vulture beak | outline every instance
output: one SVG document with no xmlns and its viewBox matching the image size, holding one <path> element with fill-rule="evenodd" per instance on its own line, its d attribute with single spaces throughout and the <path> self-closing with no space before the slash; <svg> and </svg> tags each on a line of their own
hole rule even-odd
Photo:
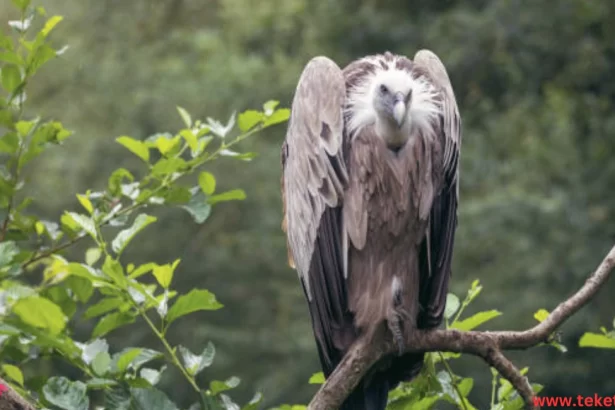
<svg viewBox="0 0 615 410">
<path fill-rule="evenodd" d="M 406 117 L 406 105 L 404 95 L 400 92 L 395 94 L 394 98 L 393 113 L 393 117 L 399 128 L 403 125 Z"/>
</svg>

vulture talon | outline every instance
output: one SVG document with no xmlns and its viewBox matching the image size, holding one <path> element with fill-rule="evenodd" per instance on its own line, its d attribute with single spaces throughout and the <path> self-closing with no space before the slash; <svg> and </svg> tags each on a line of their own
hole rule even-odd
<svg viewBox="0 0 615 410">
<path fill-rule="evenodd" d="M 394 341 L 398 350 L 398 356 L 402 356 L 404 352 L 405 346 L 403 335 L 401 328 L 401 323 L 398 317 L 394 317 L 396 318 L 389 320 L 389 328 L 393 336 Z"/>
</svg>

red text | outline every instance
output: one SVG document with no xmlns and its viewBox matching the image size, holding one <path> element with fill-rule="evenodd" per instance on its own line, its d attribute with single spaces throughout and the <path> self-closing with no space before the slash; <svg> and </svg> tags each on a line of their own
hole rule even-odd
<svg viewBox="0 0 615 410">
<path fill-rule="evenodd" d="M 574 396 L 564 397 L 535 397 L 533 400 L 535 406 L 546 407 L 563 407 L 567 408 L 572 407 L 586 407 L 590 408 L 611 407 L 615 407 L 615 396 L 600 396 L 594 393 L 594 396 L 583 396 L 579 395 L 575 397 Z"/>
</svg>

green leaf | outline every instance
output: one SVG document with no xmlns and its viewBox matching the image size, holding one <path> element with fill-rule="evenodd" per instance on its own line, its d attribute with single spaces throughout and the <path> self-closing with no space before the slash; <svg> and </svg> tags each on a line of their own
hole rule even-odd
<svg viewBox="0 0 615 410">
<path fill-rule="evenodd" d="M 88 213 L 92 214 L 94 210 L 93 206 L 91 202 L 88 197 L 80 194 L 77 194 L 77 197 L 82 206 L 88 211 Z"/>
<path fill-rule="evenodd" d="M 17 130 L 19 136 L 23 137 L 27 137 L 32 129 L 37 125 L 38 120 L 26 121 L 20 120 L 22 121 L 18 121 L 15 125 L 15 129 Z"/>
<path fill-rule="evenodd" d="M 109 179 L 108 184 L 108 188 L 111 194 L 115 197 L 119 196 L 121 193 L 121 185 L 125 180 L 130 183 L 134 181 L 134 176 L 127 170 L 123 168 L 119 168 L 113 172 Z"/>
<path fill-rule="evenodd" d="M 539 310 L 535 312 L 534 317 L 537 321 L 541 322 L 545 320 L 549 315 L 549 313 L 547 310 L 543 309 L 539 309 Z"/>
<path fill-rule="evenodd" d="M 179 106 L 176 107 L 176 108 L 182 119 L 182 120 L 186 126 L 186 127 L 191 128 L 192 126 L 192 120 L 190 114 L 183 108 Z"/>
<path fill-rule="evenodd" d="M 556 341 L 552 341 L 548 343 L 560 351 L 560 352 L 565 353 L 568 351 L 565 345 L 562 344 Z"/>
<path fill-rule="evenodd" d="M 152 272 L 154 276 L 158 282 L 164 289 L 168 289 L 171 283 L 173 277 L 174 271 L 178 265 L 180 261 L 178 258 L 173 264 L 167 264 L 159 266 L 155 266 Z"/>
<path fill-rule="evenodd" d="M 264 115 L 260 112 L 255 110 L 249 110 L 244 112 L 238 116 L 238 126 L 242 132 L 246 132 L 262 121 Z"/>
<path fill-rule="evenodd" d="M 509 398 L 510 393 L 513 391 L 513 387 L 511 383 L 507 380 L 502 378 L 500 378 L 500 386 L 498 389 L 497 393 L 498 401 L 502 402 Z"/>
<path fill-rule="evenodd" d="M 414 410 L 430 410 L 435 406 L 433 405 L 441 399 L 437 396 L 430 396 L 432 397 L 427 397 L 423 398 L 420 400 L 415 404 L 411 404 L 409 405 L 413 407 L 406 407 L 406 408 Z"/>
<path fill-rule="evenodd" d="M 19 253 L 19 249 L 16 244 L 12 241 L 5 241 L 0 243 L 0 268 L 10 264 L 15 256 Z"/>
<path fill-rule="evenodd" d="M 92 369 L 96 375 L 103 377 L 108 371 L 111 361 L 110 356 L 108 352 L 99 352 L 96 356 L 92 363 Z"/>
<path fill-rule="evenodd" d="M 12 93 L 22 82 L 20 69 L 16 66 L 11 64 L 7 64 L 2 67 L 0 74 L 0 82 L 4 89 L 10 93 Z"/>
<path fill-rule="evenodd" d="M 84 314 L 84 318 L 88 319 L 102 315 L 120 307 L 124 302 L 122 298 L 118 297 L 110 297 L 101 300 L 97 303 L 89 307 Z"/>
<path fill-rule="evenodd" d="M 127 287 L 127 280 L 124 274 L 123 268 L 119 261 L 115 260 L 110 256 L 108 254 L 102 267 L 102 271 L 116 284 L 123 288 Z"/>
<path fill-rule="evenodd" d="M 215 395 L 222 392 L 235 388 L 240 385 L 240 379 L 234 376 L 224 381 L 219 381 L 215 380 L 211 382 L 209 388 L 212 394 Z"/>
<path fill-rule="evenodd" d="M 86 382 L 88 389 L 99 390 L 104 389 L 115 386 L 119 383 L 118 382 L 114 380 L 94 377 Z"/>
<path fill-rule="evenodd" d="M 113 330 L 125 325 L 133 323 L 135 321 L 135 317 L 131 314 L 126 312 L 117 312 L 106 315 L 102 318 L 97 324 L 92 333 L 92 338 L 98 337 L 107 334 Z"/>
<path fill-rule="evenodd" d="M 69 318 L 73 316 L 76 311 L 77 307 L 76 303 L 71 296 L 68 289 L 63 286 L 54 286 L 44 290 L 40 295 L 47 298 L 61 308 L 63 313 Z"/>
<path fill-rule="evenodd" d="M 445 313 L 444 314 L 446 319 L 450 319 L 458 310 L 460 306 L 460 302 L 459 298 L 455 295 L 451 293 L 447 294 L 445 309 Z"/>
<path fill-rule="evenodd" d="M 579 342 L 579 347 L 591 347 L 598 348 L 615 349 L 615 339 L 614 339 L 602 334 L 592 333 L 585 333 L 581 338 Z"/>
<path fill-rule="evenodd" d="M 215 354 L 215 346 L 210 342 L 208 342 L 207 346 L 200 355 L 195 355 L 188 349 L 180 345 L 179 350 L 185 367 L 189 374 L 195 376 L 205 368 L 210 366 L 213 362 Z"/>
<path fill-rule="evenodd" d="M 202 172 L 199 176 L 198 181 L 200 186 L 203 193 L 207 195 L 211 195 L 215 192 L 216 184 L 216 179 L 211 173 L 207 172 Z"/>
<path fill-rule="evenodd" d="M 94 265 L 100 258 L 102 254 L 102 250 L 99 248 L 90 248 L 86 251 L 85 258 L 85 262 L 89 265 Z"/>
<path fill-rule="evenodd" d="M 66 211 L 64 215 L 72 221 L 71 227 L 75 226 L 82 229 L 94 239 L 97 237 L 96 228 L 93 220 L 89 217 L 85 215 L 79 214 L 74 212 L 70 212 Z"/>
<path fill-rule="evenodd" d="M 325 383 L 325 379 L 324 374 L 323 372 L 317 372 L 312 375 L 309 380 L 309 384 L 321 384 Z"/>
<path fill-rule="evenodd" d="M 18 300 L 13 307 L 13 312 L 25 323 L 32 326 L 48 330 L 53 335 L 57 335 L 65 328 L 67 319 L 59 306 L 47 299 L 39 296 L 30 296 Z"/>
<path fill-rule="evenodd" d="M 187 187 L 174 185 L 164 192 L 162 196 L 164 199 L 165 204 L 172 205 L 181 205 L 185 204 L 189 202 L 192 196 L 191 191 Z"/>
<path fill-rule="evenodd" d="M 275 100 L 269 100 L 263 104 L 263 108 L 265 116 L 270 116 L 278 106 L 279 105 L 279 101 Z"/>
<path fill-rule="evenodd" d="M 123 372 L 127 369 L 130 364 L 140 355 L 143 349 L 139 348 L 128 349 L 125 353 L 122 353 L 117 361 L 117 367 L 118 371 Z"/>
<path fill-rule="evenodd" d="M 464 302 L 466 305 L 469 304 L 481 293 L 482 289 L 482 284 L 481 286 L 479 280 L 474 280 L 472 284 L 470 290 L 469 288 L 468 293 Z"/>
<path fill-rule="evenodd" d="M 153 167 L 151 171 L 153 175 L 158 176 L 162 176 L 170 174 L 181 171 L 187 167 L 187 163 L 181 158 L 175 157 L 170 158 L 163 158 L 158 161 Z"/>
<path fill-rule="evenodd" d="M 144 142 L 137 140 L 127 136 L 121 136 L 116 139 L 116 141 L 128 149 L 134 154 L 136 155 L 144 161 L 149 162 L 150 155 L 149 150 L 147 146 Z"/>
<path fill-rule="evenodd" d="M 129 278 L 134 279 L 135 279 L 153 270 L 154 267 L 158 266 L 158 265 L 152 262 L 138 266 L 134 271 L 130 272 Z"/>
<path fill-rule="evenodd" d="M 464 331 L 468 331 L 473 329 L 490 320 L 501 315 L 502 313 L 496 310 L 486 311 L 480 312 L 472 316 L 461 321 L 458 321 L 452 324 L 451 327 L 452 328 Z"/>
<path fill-rule="evenodd" d="M 50 32 L 54 29 L 57 24 L 63 20 L 63 16 L 57 16 L 57 15 L 48 19 L 43 27 L 40 32 L 44 37 L 47 37 Z"/>
<path fill-rule="evenodd" d="M 146 368 L 142 368 L 139 373 L 140 377 L 148 381 L 151 386 L 155 385 L 159 382 L 163 372 L 166 368 L 166 366 L 163 366 L 160 371 L 154 369 Z"/>
<path fill-rule="evenodd" d="M 198 151 L 198 141 L 197 137 L 192 130 L 188 129 L 183 129 L 185 130 L 180 131 L 180 134 L 184 139 L 190 148 L 192 153 L 193 157 L 197 155 Z"/>
<path fill-rule="evenodd" d="M 41 153 L 42 153 L 49 144 L 58 144 L 71 135 L 72 133 L 64 128 L 64 127 L 60 122 L 52 121 L 39 126 L 33 133 L 30 143 L 25 152 L 20 159 L 19 166 L 22 167 Z M 21 132 L 25 135 L 30 132 L 30 129 L 24 128 Z"/>
<path fill-rule="evenodd" d="M 20 369 L 17 367 L 13 365 L 8 364 L 4 364 L 3 366 L 2 364 L 2 369 L 5 375 L 18 384 L 22 387 L 23 387 L 24 383 L 24 378 L 22 373 Z"/>
<path fill-rule="evenodd" d="M 106 390 L 104 395 L 105 401 L 105 409 L 122 410 L 127 410 L 131 409 L 131 397 L 130 392 L 125 385 L 120 385 L 110 389 Z"/>
<path fill-rule="evenodd" d="M 463 401 L 466 401 L 466 404 L 468 404 L 466 399 L 470 393 L 472 389 L 474 384 L 474 380 L 471 378 L 463 378 L 462 380 L 457 383 L 457 387 L 461 394 Z M 459 400 L 459 403 L 462 403 L 462 400 Z"/>
<path fill-rule="evenodd" d="M 82 346 L 81 358 L 88 365 L 92 364 L 95 359 L 99 353 L 104 352 L 108 354 L 109 346 L 106 340 L 102 339 L 95 339 L 89 343 Z"/>
<path fill-rule="evenodd" d="M 19 136 L 14 132 L 9 132 L 5 134 L 0 138 L 0 151 L 9 154 L 15 154 L 19 148 L 20 142 Z"/>
<path fill-rule="evenodd" d="M 211 205 L 207 203 L 207 200 L 203 192 L 199 190 L 195 195 L 194 193 L 188 204 L 181 206 L 191 214 L 196 223 L 201 224 L 208 218 L 211 212 Z"/>
<path fill-rule="evenodd" d="M 112 242 L 112 249 L 117 255 L 121 255 L 125 248 L 135 236 L 147 226 L 157 220 L 157 218 L 146 214 L 139 214 L 136 218 L 131 227 L 120 232 L 118 234 Z"/>
<path fill-rule="evenodd" d="M 263 395 L 259 392 L 257 392 L 253 398 L 244 406 L 240 409 L 243 410 L 258 410 L 263 398 Z"/>
<path fill-rule="evenodd" d="M 272 115 L 265 119 L 264 123 L 263 121 L 263 126 L 266 127 L 270 126 L 287 121 L 289 119 L 290 115 L 290 110 L 288 109 L 277 109 Z"/>
<path fill-rule="evenodd" d="M 13 4 L 14 4 L 23 12 L 25 11 L 30 4 L 30 0 L 12 0 Z"/>
<path fill-rule="evenodd" d="M 240 189 L 234 189 L 236 190 L 231 190 L 220 194 L 214 195 L 208 198 L 208 203 L 211 205 L 215 204 L 219 202 L 235 200 L 243 200 L 247 197 L 244 191 Z"/>
<path fill-rule="evenodd" d="M 174 149 L 177 145 L 181 138 L 179 135 L 173 138 L 169 138 L 165 135 L 161 135 L 156 139 L 155 144 L 156 147 L 162 155 L 166 155 Z"/>
<path fill-rule="evenodd" d="M 78 263 L 67 263 L 58 262 L 59 269 L 67 269 L 73 275 L 89 280 L 89 281 L 98 285 L 102 285 L 106 284 L 106 277 L 101 274 L 101 273 L 90 266 Z"/>
<path fill-rule="evenodd" d="M 178 410 L 177 406 L 161 391 L 153 387 L 148 388 L 131 388 L 130 391 L 133 399 L 132 402 L 132 408 L 135 410 Z"/>
<path fill-rule="evenodd" d="M 282 406 L 271 409 L 272 410 L 307 410 L 307 407 L 303 405 L 282 405 Z"/>
<path fill-rule="evenodd" d="M 87 390 L 86 385 L 79 381 L 73 382 L 64 377 L 52 377 L 47 382 L 43 388 L 43 394 L 46 400 L 52 404 L 62 409 L 69 410 L 89 410 L 89 399 L 87 395 Z"/>
<path fill-rule="evenodd" d="M 120 369 L 120 360 L 126 355 L 132 355 L 133 350 L 137 350 L 138 352 L 137 356 L 131 359 L 125 368 L 131 368 L 136 371 L 144 364 L 157 359 L 165 357 L 163 354 L 157 351 L 149 349 L 141 348 L 126 348 L 120 352 L 113 355 L 112 362 L 112 368 L 115 368 L 114 372 L 118 372 Z"/>
<path fill-rule="evenodd" d="M 180 296 L 169 310 L 167 318 L 169 324 L 178 318 L 193 312 L 204 310 L 217 310 L 223 307 L 216 299 L 215 295 L 207 290 L 193 289 L 192 291 L 185 295 Z"/>
<path fill-rule="evenodd" d="M 23 66 L 24 62 L 20 55 L 12 51 L 6 51 L 4 52 L 0 52 L 0 61 L 4 61 L 4 62 L 13 64 L 17 66 Z M 7 42 L 3 43 L 3 39 L 0 33 L 0 49 L 4 44 L 8 44 L 12 45 L 9 38 L 5 38 Z"/>
<path fill-rule="evenodd" d="M 94 289 L 91 281 L 85 278 L 77 276 L 69 276 L 64 282 L 65 286 L 68 287 L 79 300 L 80 302 L 85 303 L 89 300 L 93 293 Z"/>
</svg>

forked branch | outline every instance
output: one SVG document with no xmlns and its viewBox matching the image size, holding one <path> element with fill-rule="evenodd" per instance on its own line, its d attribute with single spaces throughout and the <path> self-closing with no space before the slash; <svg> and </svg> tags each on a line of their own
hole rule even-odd
<svg viewBox="0 0 615 410">
<path fill-rule="evenodd" d="M 557 306 L 544 321 L 529 329 L 522 331 L 478 331 L 438 330 L 414 332 L 407 338 L 405 352 L 430 352 L 434 351 L 464 353 L 479 356 L 490 366 L 496 369 L 500 375 L 509 381 L 524 399 L 527 409 L 538 410 L 540 406 L 534 405 L 534 394 L 528 380 L 502 352 L 506 350 L 526 349 L 548 341 L 551 335 L 569 318 L 589 302 L 606 283 L 615 264 L 615 245 L 596 269 L 577 292 Z M 349 395 L 369 369 L 384 355 L 395 354 L 397 349 L 390 337 L 382 335 L 369 342 L 360 339 L 354 344 L 335 370 L 321 387 L 310 403 L 308 410 L 336 410 Z"/>
</svg>

